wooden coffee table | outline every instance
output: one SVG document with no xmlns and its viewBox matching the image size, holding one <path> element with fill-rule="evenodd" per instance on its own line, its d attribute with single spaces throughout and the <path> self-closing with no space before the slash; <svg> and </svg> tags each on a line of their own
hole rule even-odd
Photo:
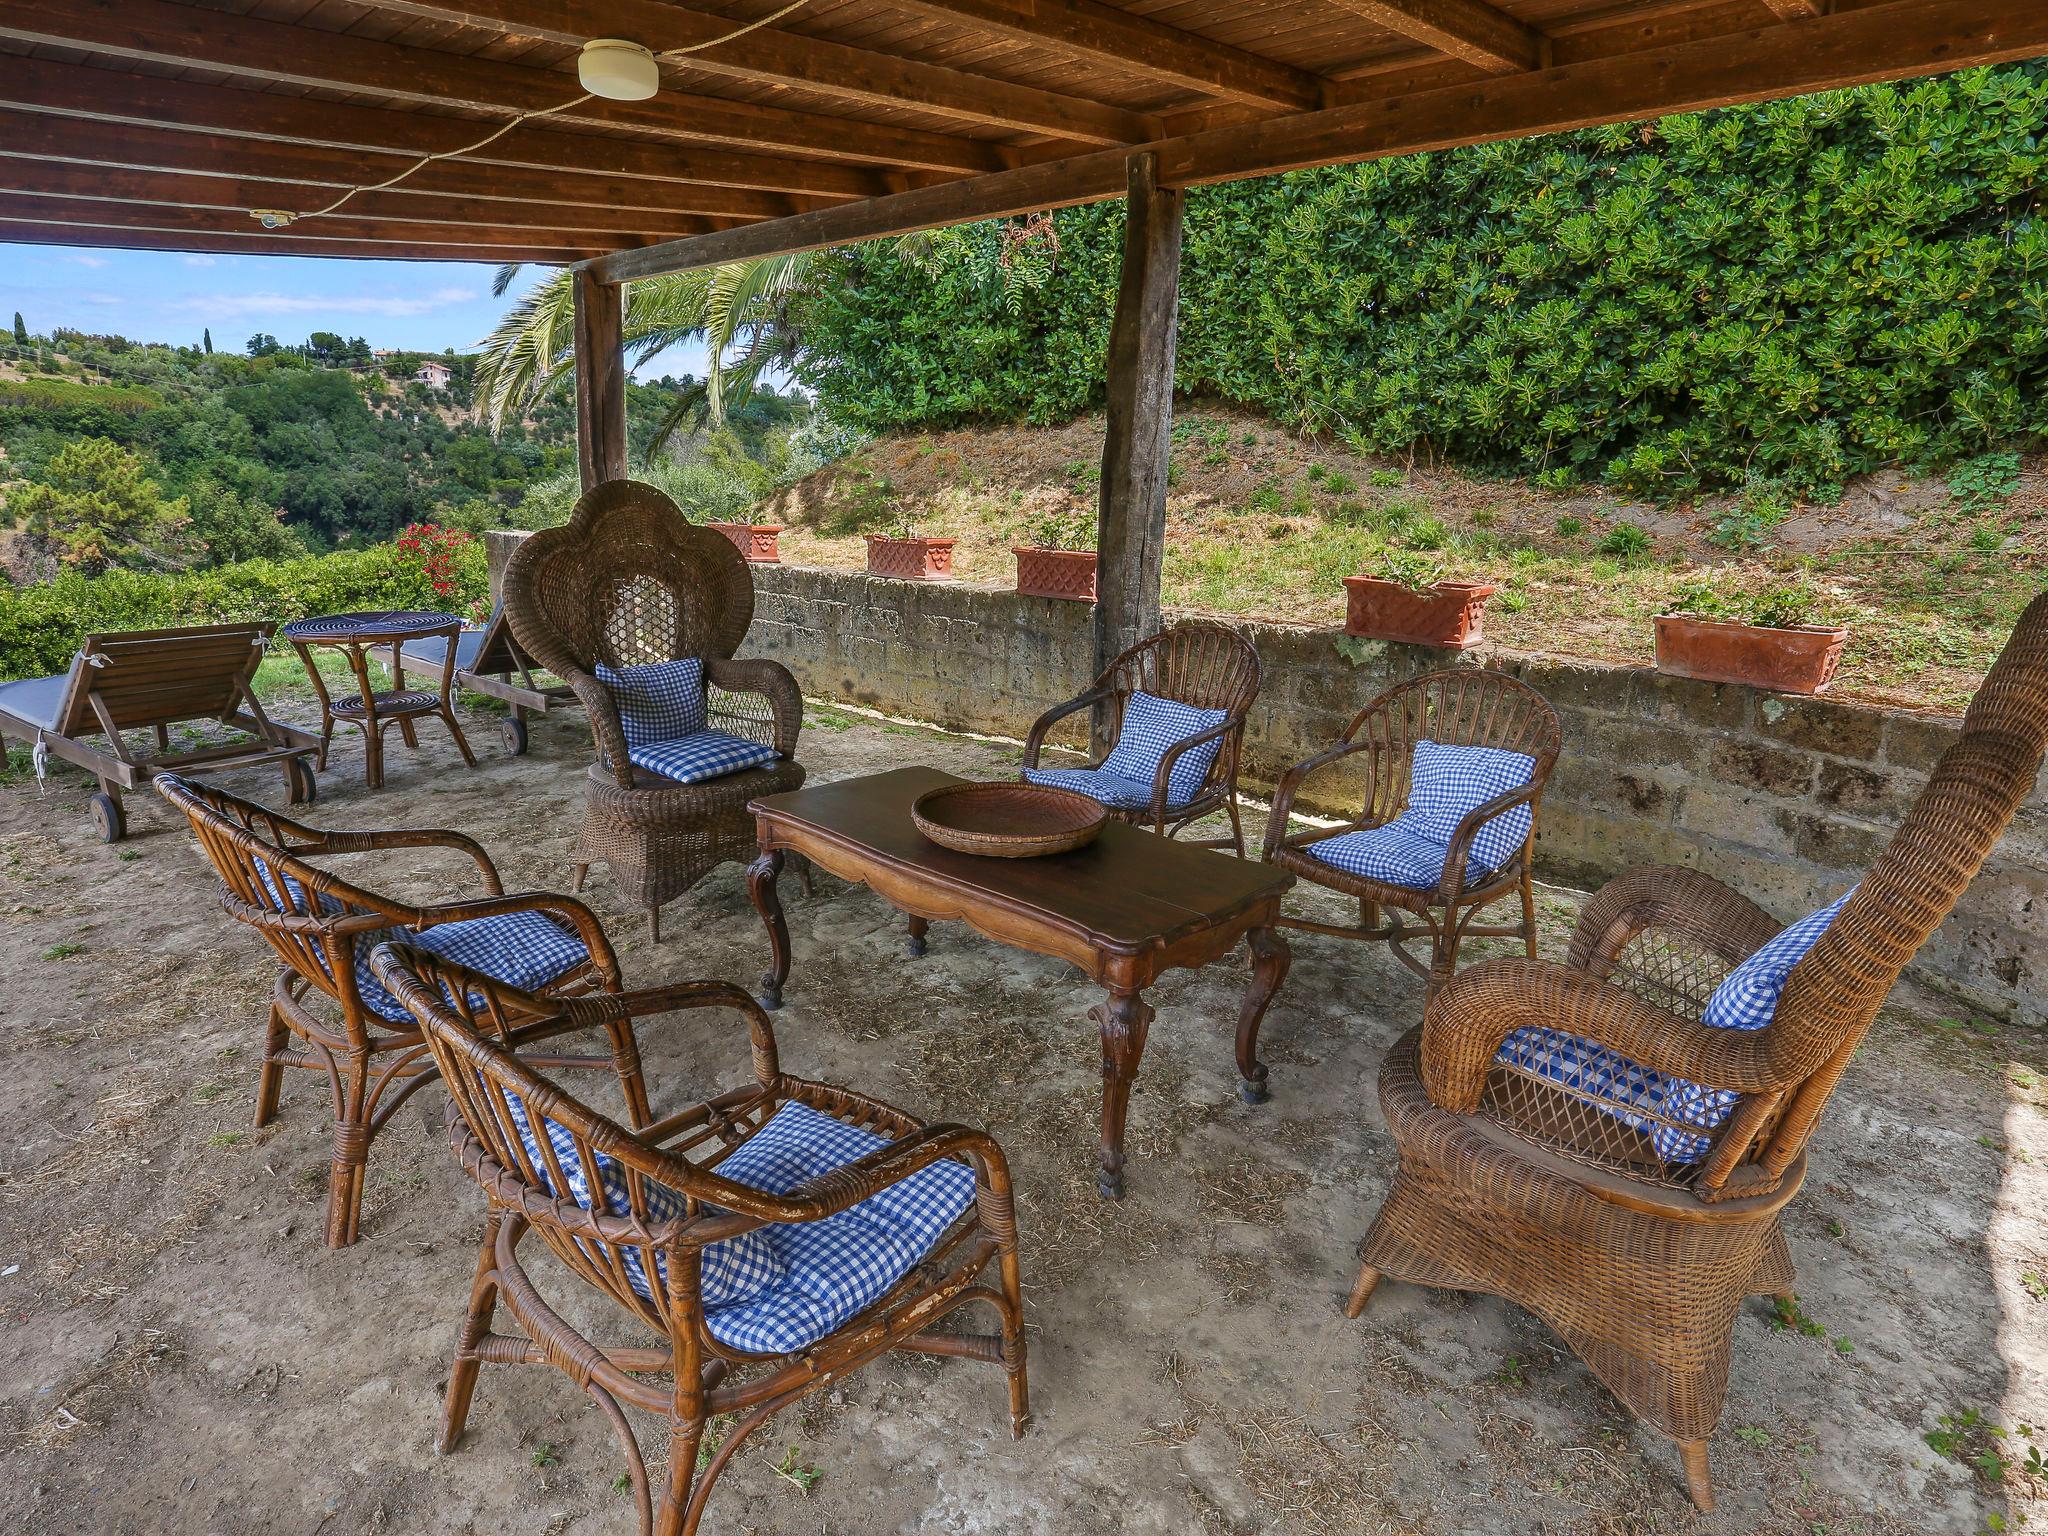
<svg viewBox="0 0 2048 1536">
<path fill-rule="evenodd" d="M 959 780 L 937 769 L 909 767 L 768 796 L 752 802 L 762 852 L 748 870 L 749 891 L 771 937 L 773 963 L 762 984 L 764 1008 L 779 1008 L 790 967 L 790 945 L 776 884 L 787 853 L 798 853 L 843 879 L 866 885 L 909 917 L 910 952 L 922 955 L 930 920 L 959 920 L 999 943 L 1072 962 L 1109 991 L 1090 1014 L 1101 1032 L 1104 1089 L 1098 1188 L 1108 1198 L 1122 1197 L 1127 1102 L 1153 1013 L 1142 992 L 1166 970 L 1205 966 L 1248 940 L 1254 971 L 1239 1012 L 1235 1042 L 1241 1094 L 1251 1104 L 1265 1099 L 1266 1069 L 1255 1054 L 1259 1024 L 1292 961 L 1276 926 L 1280 902 L 1294 878 L 1283 870 L 1164 840 L 1153 833 L 1112 821 L 1089 848 L 1040 859 L 986 858 L 949 851 L 922 837 L 910 820 L 911 803 L 927 790 Z"/>
</svg>

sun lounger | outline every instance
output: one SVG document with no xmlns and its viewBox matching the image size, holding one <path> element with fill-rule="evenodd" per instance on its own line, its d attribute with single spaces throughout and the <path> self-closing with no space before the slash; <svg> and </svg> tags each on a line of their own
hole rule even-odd
<svg viewBox="0 0 2048 1536">
<path fill-rule="evenodd" d="M 534 677 L 535 665 L 515 641 L 500 604 L 484 628 L 462 632 L 457 638 L 456 682 L 459 687 L 508 703 L 512 709 L 500 729 L 505 745 L 514 756 L 525 753 L 528 744 L 527 712 L 542 713 L 576 702 L 572 690 L 560 681 L 543 685 Z M 439 636 L 407 641 L 394 651 L 391 661 L 395 688 L 404 689 L 404 666 L 437 673 L 443 663 L 447 641 Z"/>
<path fill-rule="evenodd" d="M 0 683 L 0 736 L 26 741 L 35 753 L 39 776 L 49 755 L 93 773 L 101 787 L 92 798 L 92 812 L 102 840 L 112 843 L 126 835 L 121 792 L 143 787 L 162 769 L 226 769 L 281 762 L 290 800 L 295 804 L 313 801 L 317 787 L 310 759 L 320 745 L 313 733 L 269 720 L 250 685 L 274 624 L 246 623 L 89 635 L 65 674 Z M 202 720 L 218 721 L 247 733 L 247 739 L 173 752 L 170 726 Z M 139 754 L 123 732 L 153 730 L 156 750 Z"/>
</svg>

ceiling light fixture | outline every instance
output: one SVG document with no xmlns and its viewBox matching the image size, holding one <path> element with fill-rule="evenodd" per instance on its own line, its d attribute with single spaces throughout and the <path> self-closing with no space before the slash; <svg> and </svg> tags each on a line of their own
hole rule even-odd
<svg viewBox="0 0 2048 1536">
<path fill-rule="evenodd" d="M 653 97 L 660 86 L 659 66 L 653 53 L 643 45 L 620 39 L 592 39 L 584 44 L 578 60 L 578 76 L 582 87 L 593 95 L 611 100 L 640 101 Z"/>
<path fill-rule="evenodd" d="M 251 216 L 266 230 L 284 228 L 292 223 L 298 216 L 291 211 L 276 209 L 251 209 Z"/>
</svg>

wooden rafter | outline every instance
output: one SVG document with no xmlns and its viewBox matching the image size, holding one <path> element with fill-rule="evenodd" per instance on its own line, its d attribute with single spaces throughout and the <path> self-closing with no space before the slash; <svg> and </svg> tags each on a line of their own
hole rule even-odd
<svg viewBox="0 0 2048 1536">
<path fill-rule="evenodd" d="M 247 90 L 31 58 L 13 58 L 0 68 L 0 103 L 112 123 L 202 129 L 254 142 L 282 141 L 416 156 L 454 151 L 482 137 L 489 125 L 466 119 Z M 635 177 L 844 198 L 863 198 L 890 190 L 879 172 L 827 161 L 732 152 L 714 148 L 566 131 L 528 123 L 461 161 L 464 165 L 522 166 L 570 178 L 585 174 Z"/>
<path fill-rule="evenodd" d="M 413 242 L 486 250 L 501 245 L 603 250 L 635 247 L 647 242 L 641 235 L 617 230 L 508 229 L 496 224 L 445 223 L 336 216 L 268 232 L 258 229 L 245 212 L 63 197 L 35 197 L 0 193 L 0 219 L 39 224 L 67 224 L 83 228 L 147 230 L 160 233 L 229 234 L 248 228 L 260 237 L 259 247 L 315 238 L 402 245 Z"/>
<path fill-rule="evenodd" d="M 1494 74 L 1537 69 L 1543 61 L 1543 39 L 1539 33 L 1483 0 L 1335 0 L 1341 6 L 1405 37 Z"/>
<path fill-rule="evenodd" d="M 779 86 L 796 85 L 859 102 L 888 107 L 912 105 L 966 121 L 1098 144 L 1131 143 L 1157 137 L 1157 124 L 1142 114 L 1083 99 L 769 28 L 688 55 L 688 68 Z M 735 21 L 655 0 L 367 0 L 379 8 L 508 34 L 578 45 L 594 36 L 625 37 L 659 53 L 725 38 L 735 30 Z"/>
<path fill-rule="evenodd" d="M 1821 15 L 1827 8 L 1828 0 L 1763 0 L 1771 11 L 1782 19 L 1795 20 Z"/>
<path fill-rule="evenodd" d="M 303 236 L 282 240 L 254 234 L 217 234 L 52 224 L 0 214 L 0 243 L 243 255 L 369 258 L 384 260 L 523 262 L 547 265 L 562 265 L 597 255 L 598 251 L 582 246 L 444 244 L 417 240 L 395 243 Z"/>
<path fill-rule="evenodd" d="M 580 94 L 574 74 L 245 17 L 226 21 L 216 12 L 160 0 L 77 0 L 58 6 L 43 0 L 0 0 L 0 38 L 92 49 L 113 56 L 220 69 L 255 80 L 368 92 L 433 105 L 456 105 L 505 115 L 557 107 Z M 954 172 L 988 172 L 1015 164 L 1016 155 L 979 141 L 670 90 L 644 102 L 587 101 L 556 119 L 623 126 L 671 137 L 802 152 L 860 161 Z"/>
</svg>

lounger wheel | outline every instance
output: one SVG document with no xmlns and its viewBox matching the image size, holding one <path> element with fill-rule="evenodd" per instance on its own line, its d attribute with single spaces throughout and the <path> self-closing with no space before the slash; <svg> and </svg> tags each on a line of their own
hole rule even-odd
<svg viewBox="0 0 2048 1536">
<path fill-rule="evenodd" d="M 126 835 L 125 814 L 121 803 L 111 794 L 101 791 L 93 794 L 90 801 L 91 813 L 101 841 L 110 844 L 121 841 Z"/>
<path fill-rule="evenodd" d="M 317 796 L 317 778 L 310 764 L 302 757 L 293 757 L 286 760 L 285 772 L 289 803 L 293 805 L 313 804 Z"/>
<path fill-rule="evenodd" d="M 523 755 L 528 751 L 529 739 L 528 728 L 524 720 L 516 717 L 507 717 L 501 722 L 499 730 L 502 742 L 510 755 L 517 756 Z"/>
</svg>

